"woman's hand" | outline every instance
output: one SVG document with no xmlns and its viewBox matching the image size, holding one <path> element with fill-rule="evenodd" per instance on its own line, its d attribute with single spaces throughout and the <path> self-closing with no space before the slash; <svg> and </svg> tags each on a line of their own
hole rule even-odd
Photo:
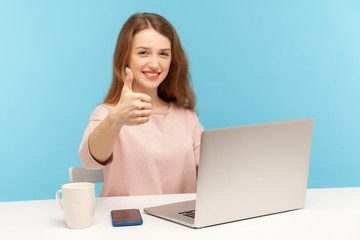
<svg viewBox="0 0 360 240">
<path fill-rule="evenodd" d="M 120 99 L 117 105 L 113 108 L 109 114 L 111 121 L 115 126 L 120 127 L 124 125 L 137 125 L 145 123 L 149 121 L 149 117 L 151 114 L 151 99 L 149 95 L 138 93 L 134 93 L 132 89 L 133 81 L 133 74 L 131 70 L 127 67 L 127 75 L 122 91 Z"/>
</svg>

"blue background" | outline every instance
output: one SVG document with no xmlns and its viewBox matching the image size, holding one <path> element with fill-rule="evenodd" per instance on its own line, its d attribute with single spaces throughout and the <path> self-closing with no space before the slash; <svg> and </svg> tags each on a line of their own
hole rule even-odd
<svg viewBox="0 0 360 240">
<path fill-rule="evenodd" d="M 1 134 L 0 201 L 47 199 L 54 198 L 56 190 L 68 181 L 68 167 L 81 164 L 77 152 L 88 119 L 96 104 L 101 103 L 111 82 L 112 70 L 112 57 L 118 33 L 126 19 L 135 12 L 155 12 L 167 18 L 177 29 L 189 58 L 194 88 L 198 97 L 199 118 L 205 129 L 312 117 L 315 121 L 308 187 L 315 188 L 360 186 L 360 148 L 359 144 L 360 102 L 360 2 L 347 0 L 289 1 L 285 0 L 211 1 L 169 1 L 165 0 L 99 1 L 10 1 L 0 1 L 0 80 Z"/>
</svg>

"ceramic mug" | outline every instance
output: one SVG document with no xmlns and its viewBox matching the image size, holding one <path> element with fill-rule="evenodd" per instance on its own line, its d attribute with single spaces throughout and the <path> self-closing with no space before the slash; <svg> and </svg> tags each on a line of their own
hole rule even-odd
<svg viewBox="0 0 360 240">
<path fill-rule="evenodd" d="M 75 183 L 64 184 L 61 189 L 56 192 L 56 199 L 59 205 L 63 211 L 65 216 L 65 220 L 68 227 L 76 229 L 90 227 L 92 224 L 95 207 L 95 184 L 86 182 L 79 182 Z M 62 202 L 60 199 L 60 194 L 62 191 Z"/>
</svg>

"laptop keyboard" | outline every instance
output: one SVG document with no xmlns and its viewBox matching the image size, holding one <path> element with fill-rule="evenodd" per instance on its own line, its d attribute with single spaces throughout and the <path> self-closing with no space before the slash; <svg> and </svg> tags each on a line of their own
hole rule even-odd
<svg viewBox="0 0 360 240">
<path fill-rule="evenodd" d="M 187 211 L 180 212 L 177 214 L 182 214 L 184 216 L 190 217 L 191 218 L 195 218 L 195 210 L 191 210 Z"/>
</svg>

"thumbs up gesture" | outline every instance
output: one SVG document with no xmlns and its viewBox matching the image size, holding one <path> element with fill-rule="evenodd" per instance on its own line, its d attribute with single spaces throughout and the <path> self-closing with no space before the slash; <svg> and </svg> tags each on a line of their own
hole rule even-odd
<svg viewBox="0 0 360 240">
<path fill-rule="evenodd" d="M 150 96 L 146 94 L 138 93 L 133 92 L 132 88 L 133 82 L 133 74 L 130 68 L 127 68 L 127 76 L 122 90 L 120 99 L 117 105 L 112 109 L 110 113 L 110 117 L 115 124 L 119 126 L 128 125 L 137 125 L 145 123 L 149 121 L 149 117 L 151 114 L 151 100 Z"/>
</svg>

